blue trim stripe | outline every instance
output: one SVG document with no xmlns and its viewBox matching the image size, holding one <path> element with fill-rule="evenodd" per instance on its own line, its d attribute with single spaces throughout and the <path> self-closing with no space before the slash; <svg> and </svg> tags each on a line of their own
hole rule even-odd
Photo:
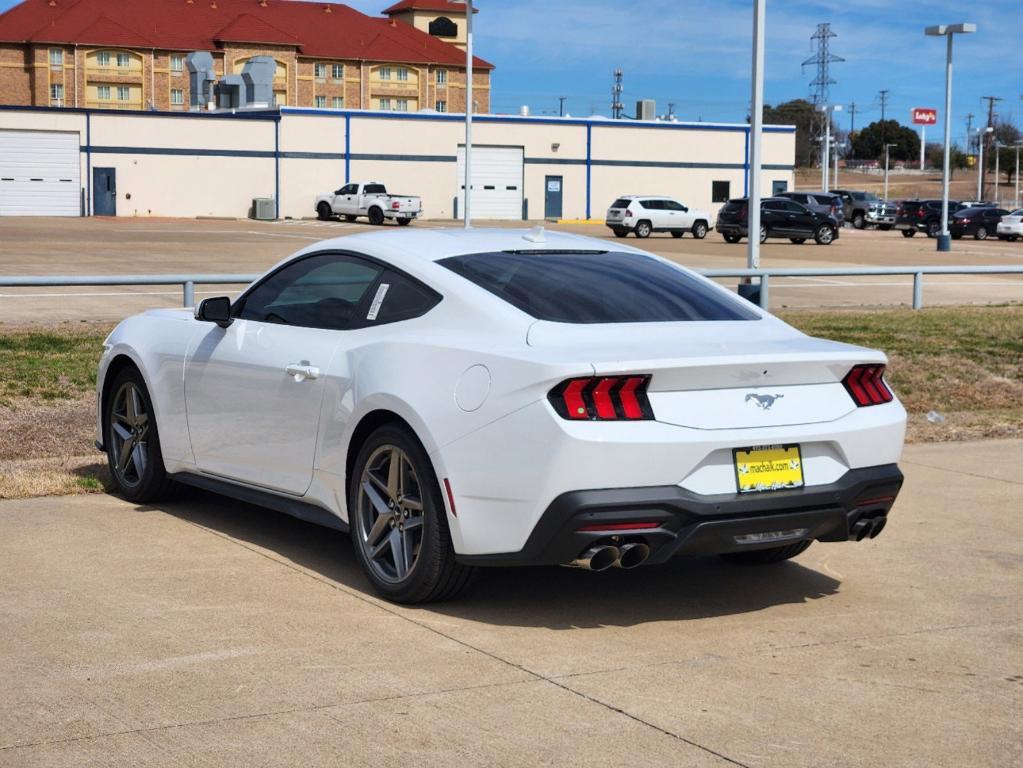
<svg viewBox="0 0 1023 768">
<path fill-rule="evenodd" d="M 750 162 L 749 164 L 750 148 L 751 132 L 749 128 L 745 131 L 744 152 L 744 162 L 743 160 L 744 175 L 743 179 L 744 189 L 743 197 L 748 197 L 749 191 L 749 180 Z"/>
<path fill-rule="evenodd" d="M 345 171 L 345 184 L 350 183 L 351 147 L 351 115 L 345 114 L 345 147 L 344 151 Z"/>
<path fill-rule="evenodd" d="M 93 216 L 92 197 L 92 163 L 91 140 L 91 117 L 87 112 L 86 117 L 86 148 L 85 146 L 87 169 L 87 205 L 86 216 Z"/>
<path fill-rule="evenodd" d="M 93 145 L 82 146 L 80 151 L 98 154 L 130 154 L 153 155 L 217 157 L 240 157 L 272 159 L 276 157 L 276 151 L 260 150 L 241 150 L 219 149 L 184 148 L 113 146 Z"/>
<path fill-rule="evenodd" d="M 281 156 L 280 149 L 280 136 L 281 122 L 279 118 L 274 122 L 274 137 L 275 143 L 274 152 L 275 168 L 274 166 L 275 184 L 275 218 L 280 219 L 280 191 L 281 187 L 280 180 L 280 160 Z"/>
<path fill-rule="evenodd" d="M 592 125 L 588 124 L 586 128 L 586 187 L 585 191 L 586 195 L 586 202 L 585 211 L 587 220 L 591 217 L 591 210 L 592 188 L 591 180 L 592 174 Z"/>
</svg>

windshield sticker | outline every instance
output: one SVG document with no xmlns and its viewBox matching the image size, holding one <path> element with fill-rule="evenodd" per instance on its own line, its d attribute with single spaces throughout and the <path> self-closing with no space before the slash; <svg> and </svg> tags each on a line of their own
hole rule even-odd
<svg viewBox="0 0 1023 768">
<path fill-rule="evenodd" d="M 382 283 L 379 287 L 373 300 L 367 316 L 367 320 L 372 321 L 376 319 L 385 296 L 389 288 L 389 284 Z"/>
</svg>

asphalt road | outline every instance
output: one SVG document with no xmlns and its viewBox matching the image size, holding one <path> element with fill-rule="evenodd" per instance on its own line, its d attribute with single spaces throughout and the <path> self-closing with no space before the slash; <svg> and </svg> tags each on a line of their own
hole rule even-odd
<svg viewBox="0 0 1023 768">
<path fill-rule="evenodd" d="M 211 273 L 259 273 L 300 248 L 317 241 L 367 229 L 367 225 L 336 222 L 296 221 L 277 222 L 135 219 L 41 219 L 0 217 L 0 275 Z M 939 265 L 1023 265 L 1023 242 L 956 240 L 952 254 L 937 254 L 934 241 L 921 236 L 906 239 L 897 233 L 846 228 L 833 246 L 794 245 L 785 240 L 771 240 L 761 248 L 763 266 L 804 267 Z M 153 306 L 181 306 L 180 287 L 142 286 L 133 288 L 103 287 L 0 289 L 0 322 L 14 323 L 91 320 L 114 321 Z M 771 284 L 772 308 L 894 306 L 911 303 L 912 278 L 900 277 L 774 279 Z M 925 303 L 929 305 L 1023 301 L 1023 276 L 983 275 L 926 278 Z M 746 244 L 727 244 L 713 231 L 704 241 L 660 235 L 641 241 L 631 237 L 625 241 L 694 267 L 744 268 Z M 610 248 L 619 243 L 604 226 L 594 225 L 567 225 L 556 227 L 605 239 Z M 197 297 L 237 292 L 240 286 L 205 286 L 197 289 Z M 416 222 L 413 227 L 454 226 L 456 222 Z M 738 281 L 722 281 L 731 287 Z"/>
<path fill-rule="evenodd" d="M 1023 758 L 1023 618 L 1019 594 L 1023 565 L 1023 441 L 908 446 L 903 467 L 908 480 L 883 536 L 864 543 L 815 545 L 793 562 L 765 568 L 736 568 L 710 558 L 603 575 L 560 568 L 486 571 L 470 595 L 450 604 L 409 609 L 383 603 L 370 594 L 345 536 L 259 509 L 198 494 L 159 507 L 138 507 L 106 495 L 0 501 L 0 766 L 346 766 L 558 765 L 955 767 L 1021 765 Z"/>
</svg>

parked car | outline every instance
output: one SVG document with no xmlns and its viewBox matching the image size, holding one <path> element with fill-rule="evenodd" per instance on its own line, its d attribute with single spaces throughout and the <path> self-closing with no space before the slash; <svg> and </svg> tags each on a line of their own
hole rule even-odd
<svg viewBox="0 0 1023 768">
<path fill-rule="evenodd" d="M 1003 216 L 997 226 L 996 232 L 998 239 L 1014 242 L 1018 239 L 1023 238 L 1023 207 Z"/>
<path fill-rule="evenodd" d="M 343 216 L 346 221 L 352 222 L 363 216 L 369 219 L 370 224 L 377 225 L 382 224 L 385 219 L 395 220 L 399 225 L 407 225 L 414 219 L 421 215 L 421 199 L 417 196 L 389 194 L 384 184 L 376 182 L 367 183 L 350 183 L 332 193 L 321 195 L 316 198 L 315 209 L 320 220 L 329 220 L 338 215 Z"/>
<path fill-rule="evenodd" d="M 983 240 L 996 233 L 998 224 L 1002 216 L 1006 215 L 1010 212 L 1003 209 L 991 207 L 969 207 L 958 210 L 949 220 L 949 232 L 953 239 L 958 239 L 966 235 L 972 235 L 975 240 Z"/>
<path fill-rule="evenodd" d="M 875 225 L 882 230 L 889 230 L 895 225 L 897 204 L 892 201 L 881 200 L 877 195 L 871 192 L 856 190 L 833 190 L 842 200 L 845 220 L 852 223 L 854 228 L 862 229 L 869 225 Z"/>
<path fill-rule="evenodd" d="M 918 231 L 926 233 L 928 237 L 935 237 L 941 232 L 942 200 L 903 200 L 898 203 L 895 227 L 902 232 L 904 237 L 913 237 Z M 948 206 L 949 221 L 951 222 L 954 213 L 965 206 L 959 202 L 950 200 Z"/>
<path fill-rule="evenodd" d="M 615 200 L 607 211 L 605 223 L 617 237 L 626 237 L 629 232 L 634 232 L 638 238 L 646 238 L 653 232 L 670 232 L 674 238 L 681 238 L 685 232 L 691 232 L 694 238 L 703 240 L 710 228 L 711 217 L 707 212 L 687 206 L 677 200 L 668 197 L 631 195 L 621 197 Z"/>
<path fill-rule="evenodd" d="M 839 226 L 837 220 L 829 214 L 814 211 L 792 200 L 782 197 L 766 198 L 761 202 L 761 220 L 760 241 L 764 242 L 768 238 L 787 238 L 799 245 L 811 237 L 820 245 L 829 245 L 839 237 Z M 748 198 L 738 198 L 729 201 L 720 209 L 715 226 L 727 242 L 736 243 L 748 234 Z"/>
<path fill-rule="evenodd" d="M 837 221 L 839 227 L 843 226 L 845 218 L 842 200 L 838 195 L 828 192 L 817 192 L 786 191 L 778 193 L 777 197 L 782 197 L 792 200 L 820 213 L 829 214 Z"/>
<path fill-rule="evenodd" d="M 200 487 L 350 532 L 356 557 L 372 586 L 387 599 L 410 603 L 451 598 L 468 584 L 476 566 L 564 564 L 596 570 L 665 562 L 677 555 L 723 554 L 730 562 L 765 563 L 787 560 L 817 541 L 857 541 L 880 534 L 903 480 L 898 467 L 907 415 L 884 379 L 886 357 L 880 352 L 808 336 L 706 278 L 651 253 L 569 233 L 481 228 L 362 233 L 310 245 L 268 271 L 235 299 L 211 296 L 192 309 L 154 309 L 122 321 L 105 341 L 97 375 L 97 446 L 106 453 L 116 491 L 137 504 L 157 501 L 177 483 Z"/>
</svg>

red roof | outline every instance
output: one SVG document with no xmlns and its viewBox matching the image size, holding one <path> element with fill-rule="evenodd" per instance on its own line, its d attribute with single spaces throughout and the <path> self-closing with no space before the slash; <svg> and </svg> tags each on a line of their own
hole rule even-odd
<svg viewBox="0 0 1023 768">
<path fill-rule="evenodd" d="M 0 15 L 0 42 L 99 45 L 188 51 L 195 50 L 218 51 L 224 42 L 242 42 L 295 47 L 300 56 L 352 60 L 464 65 L 464 51 L 405 23 L 365 15 L 343 4 L 291 0 L 83 0 L 26 0 Z M 494 65 L 475 57 L 475 66 L 490 70 Z"/>
<path fill-rule="evenodd" d="M 383 14 L 387 15 L 408 10 L 422 10 L 437 11 L 466 14 L 466 3 L 458 3 L 451 0 L 401 0 L 384 10 Z M 474 12 L 478 14 L 478 9 L 474 8 Z"/>
</svg>

